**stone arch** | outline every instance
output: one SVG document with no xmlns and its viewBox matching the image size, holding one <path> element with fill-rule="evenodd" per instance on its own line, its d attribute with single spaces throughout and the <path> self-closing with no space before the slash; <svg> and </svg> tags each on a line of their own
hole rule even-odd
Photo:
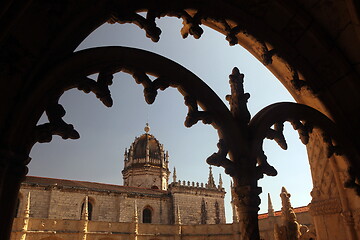
<svg viewBox="0 0 360 240">
<path fill-rule="evenodd" d="M 66 67 L 60 65 L 59 68 L 55 69 L 55 72 L 60 70 L 64 67 L 68 69 L 69 68 L 73 68 L 76 66 L 69 66 L 74 64 L 66 63 L 65 62 Z M 88 50 L 86 51 L 81 52 L 74 54 L 77 55 L 84 57 L 83 53 L 88 52 L 93 50 Z M 200 103 L 201 104 L 206 102 L 207 101 L 202 101 L 202 96 L 197 96 L 197 98 Z M 99 55 L 95 54 L 90 58 L 95 59 L 95 57 L 97 62 L 99 59 Z M 226 119 L 227 115 L 226 111 L 223 111 L 224 114 L 220 114 L 223 119 Z M 186 85 L 188 83 L 184 82 L 180 83 L 182 84 L 186 84 L 182 87 L 186 86 L 185 87 L 183 90 L 185 89 L 188 90 L 190 89 L 190 84 L 187 88 Z M 221 106 L 224 104 L 221 102 L 216 102 L 218 103 L 212 105 L 216 106 Z M 51 81 L 56 81 L 56 78 L 53 78 L 48 80 L 47 83 L 51 83 Z M 202 109 L 206 110 L 208 106 L 210 108 L 211 108 L 212 103 L 206 107 Z M 61 74 L 57 74 L 51 73 L 52 76 L 62 75 Z M 106 99 L 102 99 L 100 100 L 105 101 L 105 104 L 109 104 L 108 103 Z M 110 53 L 109 52 L 108 56 L 110 60 L 112 58 Z M 102 49 L 97 49 L 102 51 L 105 49 L 107 52 L 107 49 L 106 48 Z M 235 129 L 236 127 L 234 126 L 229 129 Z M 209 98 L 209 95 L 206 95 L 208 101 Z M 117 59 L 117 61 L 121 61 L 121 59 Z M 122 49 L 123 50 L 122 48 L 118 47 L 118 49 Z M 202 86 L 204 87 L 205 90 L 206 88 L 206 86 Z M 218 101 L 216 100 L 211 100 L 214 101 Z M 218 111 L 219 111 L 219 109 L 215 110 Z M 104 63 L 106 64 L 106 60 Z M 70 83 L 66 83 L 64 84 L 68 84 Z M 184 92 L 179 91 L 182 93 Z M 71 86 L 71 85 L 72 84 L 68 85 Z M 226 108 L 227 107 L 223 108 L 226 109 Z M 110 49 L 112 48 L 107 48 Z M 145 96 L 148 97 L 150 96 Z"/>
</svg>

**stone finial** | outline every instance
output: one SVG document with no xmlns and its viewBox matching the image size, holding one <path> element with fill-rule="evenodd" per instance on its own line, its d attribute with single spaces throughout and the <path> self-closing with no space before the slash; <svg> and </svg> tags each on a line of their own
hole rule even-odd
<svg viewBox="0 0 360 240">
<path fill-rule="evenodd" d="M 291 195 L 287 191 L 285 187 L 282 187 L 281 193 L 280 195 L 282 203 L 281 214 L 282 223 L 283 225 L 279 228 L 283 228 L 286 229 L 288 239 L 295 239 L 293 240 L 299 239 L 300 235 L 301 235 L 300 230 L 300 225 L 297 221 L 296 215 L 291 205 L 290 199 Z"/>
<path fill-rule="evenodd" d="M 145 128 L 144 126 L 144 130 L 147 134 L 150 130 L 150 128 L 148 123 L 147 122 Z"/>
<path fill-rule="evenodd" d="M 169 154 L 167 150 L 165 156 L 166 163 L 167 161 L 168 163 L 169 158 Z"/>
<path fill-rule="evenodd" d="M 268 195 L 268 216 L 275 216 L 275 215 L 271 199 L 270 194 L 269 192 Z"/>
<path fill-rule="evenodd" d="M 221 190 L 223 187 L 223 183 L 222 178 L 220 173 L 219 176 L 219 189 Z"/>
<path fill-rule="evenodd" d="M 286 209 L 285 210 L 292 208 L 290 200 L 291 194 L 287 192 L 286 188 L 284 187 L 282 187 L 280 195 L 282 203 L 282 209 Z"/>
<path fill-rule="evenodd" d="M 213 167 L 209 166 L 209 174 L 207 186 L 209 188 L 216 188 L 216 187 L 212 171 L 212 168 Z"/>
<path fill-rule="evenodd" d="M 173 177 L 173 183 L 176 183 L 177 180 L 176 169 L 174 166 Z"/>
</svg>

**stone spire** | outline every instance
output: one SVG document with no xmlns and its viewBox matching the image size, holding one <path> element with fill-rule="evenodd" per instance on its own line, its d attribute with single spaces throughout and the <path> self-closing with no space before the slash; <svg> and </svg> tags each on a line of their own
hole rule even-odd
<svg viewBox="0 0 360 240">
<path fill-rule="evenodd" d="M 269 192 L 268 195 L 268 216 L 275 216 L 275 215 L 271 199 L 270 194 Z"/>
<path fill-rule="evenodd" d="M 223 187 L 223 183 L 222 178 L 220 173 L 219 176 L 219 189 L 221 190 Z"/>
<path fill-rule="evenodd" d="M 176 183 L 177 181 L 176 169 L 174 166 L 173 177 L 173 183 Z"/>
<path fill-rule="evenodd" d="M 208 188 L 216 188 L 216 187 L 212 171 L 212 167 L 210 165 L 209 167 L 209 173 L 208 182 L 207 184 Z"/>
</svg>

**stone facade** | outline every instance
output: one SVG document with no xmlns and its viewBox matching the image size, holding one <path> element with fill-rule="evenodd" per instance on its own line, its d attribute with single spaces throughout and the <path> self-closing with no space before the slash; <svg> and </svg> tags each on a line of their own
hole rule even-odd
<svg viewBox="0 0 360 240">
<path fill-rule="evenodd" d="M 168 168 L 169 156 L 157 139 L 152 135 L 148 133 L 150 129 L 147 124 L 144 134 L 136 138 L 128 150 L 125 150 L 123 175 L 124 186 L 69 180 L 45 178 L 28 176 L 21 186 L 17 211 L 17 218 L 13 228 L 12 239 L 39 239 L 45 236 L 55 235 L 65 239 L 73 239 L 75 231 L 81 235 L 84 231 L 89 233 L 88 239 L 99 239 L 97 235 L 103 235 L 103 231 L 112 231 L 111 235 L 116 235 L 118 239 L 123 239 L 123 234 L 127 240 L 131 234 L 136 233 L 126 232 L 137 224 L 136 230 L 140 237 L 142 231 L 146 236 L 156 231 L 169 236 L 173 233 L 179 234 L 178 229 L 175 225 L 225 225 L 225 216 L 224 201 L 225 191 L 220 177 L 218 186 L 214 182 L 211 166 L 207 183 L 183 182 L 177 181 L 175 167 L 173 175 L 173 182 L 168 184 L 170 172 Z M 174 225 L 167 230 L 158 230 L 166 225 Z M 191 235 L 194 230 L 189 226 L 189 230 L 183 230 Z M 117 233 L 118 229 L 125 229 L 121 233 Z M 64 236 L 57 233 L 59 231 L 64 232 Z M 117 226 L 113 230 L 112 226 Z"/>
<path fill-rule="evenodd" d="M 34 177 L 28 177 L 27 181 L 22 186 L 18 211 L 13 225 L 12 240 L 71 240 L 75 239 L 98 240 L 127 240 L 131 239 L 142 240 L 173 240 L 184 239 L 193 240 L 218 239 L 222 240 L 241 239 L 238 222 L 234 213 L 234 222 L 230 224 L 225 224 L 224 208 L 223 201 L 219 201 L 219 194 L 216 189 L 210 190 L 195 184 L 183 185 L 178 182 L 169 184 L 169 192 L 155 189 L 144 189 L 85 182 Z M 274 211 L 269 195 L 269 208 L 268 213 L 258 215 L 261 240 L 277 240 L 274 236 L 275 226 L 283 224 L 283 211 Z M 292 208 L 300 225 L 302 233 L 306 233 L 300 240 L 316 239 L 313 222 L 307 206 L 306 207 Z M 143 223 L 143 208 L 152 208 L 152 223 Z M 87 198 L 93 209 L 88 212 L 86 218 L 82 212 L 82 207 Z M 54 187 L 46 187 L 44 182 L 53 186 Z M 201 224 L 204 219 L 207 224 Z M 50 201 L 54 205 L 47 205 Z M 207 214 L 202 213 L 204 208 Z M 190 207 L 188 201 L 192 201 Z"/>
</svg>

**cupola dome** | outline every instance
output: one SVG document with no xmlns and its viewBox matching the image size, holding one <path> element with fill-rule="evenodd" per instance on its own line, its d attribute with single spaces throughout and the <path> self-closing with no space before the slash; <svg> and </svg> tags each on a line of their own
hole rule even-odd
<svg viewBox="0 0 360 240">
<path fill-rule="evenodd" d="M 135 138 L 134 142 L 130 146 L 129 150 L 125 150 L 124 161 L 124 168 L 123 172 L 124 185 L 129 186 L 145 187 L 156 188 L 166 190 L 167 186 L 169 172 L 168 167 L 168 153 L 164 151 L 163 145 L 151 134 L 149 134 L 150 128 L 148 124 L 144 127 L 145 133 Z"/>
<path fill-rule="evenodd" d="M 159 142 L 153 135 L 146 133 L 144 134 L 143 134 L 139 137 L 137 137 L 132 145 L 133 147 L 133 158 L 136 159 L 146 158 L 147 150 L 149 151 L 149 157 L 155 159 L 161 159 L 162 146 Z"/>
</svg>

